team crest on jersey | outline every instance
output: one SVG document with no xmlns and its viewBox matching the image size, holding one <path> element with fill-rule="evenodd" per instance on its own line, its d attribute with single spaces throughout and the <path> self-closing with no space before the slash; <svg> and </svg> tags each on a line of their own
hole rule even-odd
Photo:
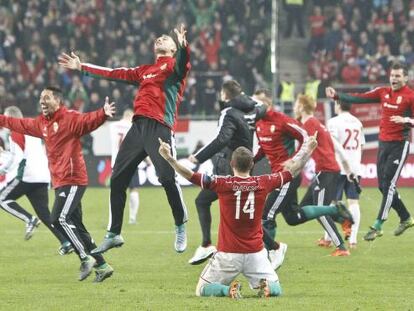
<svg viewBox="0 0 414 311">
<path fill-rule="evenodd" d="M 403 98 L 401 97 L 403 96 L 398 96 L 396 102 L 397 104 L 401 104 Z"/>
<path fill-rule="evenodd" d="M 260 127 L 257 127 L 256 130 L 258 132 L 262 131 L 261 130 Z"/>
<path fill-rule="evenodd" d="M 271 125 L 270 130 L 271 133 L 274 133 L 276 129 L 276 126 L 275 125 Z"/>
<path fill-rule="evenodd" d="M 389 93 L 388 95 L 387 93 L 385 96 L 386 99 L 389 99 L 390 97 Z"/>
<path fill-rule="evenodd" d="M 161 67 L 160 65 L 160 70 L 165 70 L 167 66 L 167 63 L 163 64 Z"/>
<path fill-rule="evenodd" d="M 53 125 L 53 131 L 56 133 L 57 132 L 59 127 L 57 122 L 54 122 Z"/>
<path fill-rule="evenodd" d="M 47 134 L 47 126 L 44 126 L 43 131 L 43 136 L 45 137 L 49 136 Z"/>
</svg>

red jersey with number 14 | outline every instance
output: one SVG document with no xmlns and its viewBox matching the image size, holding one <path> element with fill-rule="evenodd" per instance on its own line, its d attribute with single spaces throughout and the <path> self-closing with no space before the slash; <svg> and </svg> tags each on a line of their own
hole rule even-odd
<svg viewBox="0 0 414 311">
<path fill-rule="evenodd" d="M 209 189 L 215 191 L 219 197 L 220 215 L 219 234 L 217 247 L 218 251 L 233 253 L 253 253 L 262 250 L 264 246 L 262 238 L 263 234 L 261 220 L 265 201 L 268 193 L 288 182 L 292 180 L 292 176 L 287 170 L 279 173 L 267 175 L 246 177 L 245 178 L 234 176 L 210 176 L 198 173 L 194 173 L 191 179 L 191 182 L 200 186 L 205 189 Z"/>
<path fill-rule="evenodd" d="M 318 147 L 313 151 L 312 156 L 315 162 L 315 168 L 316 172 L 340 172 L 340 168 L 336 160 L 335 155 L 334 147 L 333 143 L 332 138 L 328 130 L 315 117 L 310 117 L 304 124 L 303 122 L 303 127 L 307 132 L 309 136 L 313 135 L 318 130 L 317 139 Z"/>
</svg>

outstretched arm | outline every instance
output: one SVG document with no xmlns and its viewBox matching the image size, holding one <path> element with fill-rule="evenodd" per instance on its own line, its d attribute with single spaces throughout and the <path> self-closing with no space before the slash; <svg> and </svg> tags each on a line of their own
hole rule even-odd
<svg viewBox="0 0 414 311">
<path fill-rule="evenodd" d="M 32 118 L 16 118 L 0 115 L 0 127 L 4 127 L 16 132 L 23 134 L 43 138 L 42 134 L 41 127 L 38 121 L 39 117 L 34 119 Z"/>
<path fill-rule="evenodd" d="M 380 88 L 376 88 L 368 92 L 362 93 L 351 93 L 353 94 L 338 93 L 335 89 L 331 87 L 327 87 L 325 90 L 326 96 L 334 100 L 340 100 L 345 102 L 358 103 L 378 103 L 381 101 Z"/>
<path fill-rule="evenodd" d="M 73 52 L 72 51 L 70 55 L 62 53 L 58 58 L 59 65 L 67 69 L 80 71 L 85 74 L 93 77 L 107 79 L 107 80 L 118 81 L 124 82 L 132 84 L 139 84 L 141 77 L 141 71 L 140 67 L 130 68 L 115 68 L 115 69 L 93 65 L 94 64 L 82 63 L 78 55 Z"/>
<path fill-rule="evenodd" d="M 395 115 L 393 116 L 391 116 L 390 119 L 393 122 L 399 124 L 405 124 L 409 125 L 413 127 L 414 125 L 414 119 L 408 117 L 404 117 Z"/>
<path fill-rule="evenodd" d="M 171 153 L 171 149 L 170 145 L 162 141 L 161 138 L 158 138 L 160 144 L 159 151 L 160 155 L 169 163 L 174 170 L 188 180 L 192 180 L 191 179 L 194 173 L 193 171 L 187 168 L 182 165 L 173 157 Z"/>
<path fill-rule="evenodd" d="M 186 36 L 187 31 L 184 25 L 182 23 L 178 29 L 173 29 L 177 37 L 178 43 L 178 48 L 175 57 L 176 61 L 174 69 L 177 75 L 182 78 L 186 77 L 188 72 L 191 68 L 190 61 L 190 48 L 187 41 Z"/>
</svg>

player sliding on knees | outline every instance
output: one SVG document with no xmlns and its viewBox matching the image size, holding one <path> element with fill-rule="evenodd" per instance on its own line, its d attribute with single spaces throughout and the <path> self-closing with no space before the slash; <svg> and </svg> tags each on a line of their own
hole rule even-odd
<svg viewBox="0 0 414 311">
<path fill-rule="evenodd" d="M 282 291 L 277 274 L 272 267 L 264 247 L 261 221 L 265 200 L 268 194 L 273 190 L 292 180 L 294 176 L 298 175 L 309 158 L 312 152 L 317 147 L 316 134 L 309 138 L 308 148 L 302 156 L 295 160 L 290 160 L 285 163 L 282 171 L 274 174 L 255 176 L 250 176 L 250 172 L 254 164 L 252 151 L 244 147 L 238 147 L 233 153 L 231 159 L 231 166 L 235 176 L 209 176 L 204 174 L 196 173 L 180 164 L 171 154 L 171 147 L 160 139 L 159 153 L 174 169 L 178 173 L 191 182 L 200 186 L 204 189 L 210 189 L 216 192 L 219 198 L 220 218 L 217 252 L 211 259 L 201 274 L 196 290 L 196 296 L 228 296 L 232 298 L 240 298 L 240 283 L 234 279 L 241 273 L 248 279 L 251 288 L 258 289 L 258 295 L 266 297 L 280 295 Z"/>
</svg>

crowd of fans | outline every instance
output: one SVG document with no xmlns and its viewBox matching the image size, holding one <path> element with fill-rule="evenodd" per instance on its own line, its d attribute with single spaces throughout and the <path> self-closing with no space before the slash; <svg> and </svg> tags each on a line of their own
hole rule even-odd
<svg viewBox="0 0 414 311">
<path fill-rule="evenodd" d="M 168 33 L 181 22 L 189 26 L 187 35 L 192 47 L 192 69 L 180 114 L 202 115 L 215 114 L 217 93 L 223 79 L 232 78 L 239 80 L 248 93 L 263 81 L 267 70 L 265 63 L 268 59 L 269 50 L 271 2 L 266 0 L 220 0 L 140 0 L 132 1 L 76 0 L 34 0 L 22 1 L 4 0 L 0 9 L 0 109 L 12 104 L 19 106 L 25 115 L 35 115 L 38 110 L 39 91 L 46 85 L 60 85 L 64 91 L 70 107 L 82 111 L 89 111 L 101 106 L 106 95 L 117 103 L 118 114 L 132 105 L 136 87 L 85 77 L 78 73 L 68 72 L 58 66 L 57 57 L 62 52 L 75 51 L 83 61 L 109 67 L 130 67 L 153 62 L 153 41 L 159 34 Z"/>
<path fill-rule="evenodd" d="M 376 84 L 386 82 L 390 62 L 397 59 L 408 64 L 410 75 L 410 82 L 414 79 L 414 0 L 343 0 L 341 6 L 334 6 L 332 1 L 322 1 L 322 6 L 315 5 L 308 18 L 311 35 L 309 46 L 312 57 L 308 64 L 308 71 L 312 77 L 320 80 L 337 81 L 347 84 L 358 84 L 363 83 Z"/>
</svg>

